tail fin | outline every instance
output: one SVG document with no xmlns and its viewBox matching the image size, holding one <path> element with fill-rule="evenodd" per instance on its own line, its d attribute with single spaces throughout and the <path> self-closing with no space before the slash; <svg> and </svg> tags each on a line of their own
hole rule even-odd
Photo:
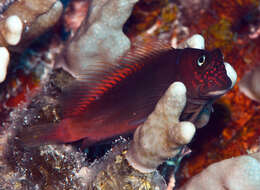
<svg viewBox="0 0 260 190">
<path fill-rule="evenodd" d="M 56 135 L 56 131 L 58 126 L 58 124 L 42 124 L 44 125 L 39 125 L 33 126 L 29 128 L 23 129 L 19 131 L 18 135 L 24 145 L 28 147 L 34 147 L 42 145 L 51 144 L 60 143 L 60 142 Z"/>
</svg>

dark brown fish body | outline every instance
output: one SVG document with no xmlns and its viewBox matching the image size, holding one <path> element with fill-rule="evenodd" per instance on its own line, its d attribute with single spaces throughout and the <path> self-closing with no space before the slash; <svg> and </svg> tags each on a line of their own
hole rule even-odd
<svg viewBox="0 0 260 190">
<path fill-rule="evenodd" d="M 85 138 L 90 142 L 97 142 L 115 136 L 133 132 L 138 125 L 142 124 L 154 109 L 157 102 L 173 82 L 180 81 L 184 83 L 187 89 L 187 104 L 183 113 L 180 119 L 195 121 L 202 109 L 224 93 L 211 93 L 225 91 L 231 87 L 231 81 L 228 77 L 224 66 L 221 52 L 217 50 L 210 52 L 203 50 L 193 49 L 189 48 L 185 49 L 174 49 L 169 47 L 162 50 L 152 50 L 148 53 L 131 54 L 122 59 L 119 66 L 112 66 L 87 75 L 82 81 L 78 81 L 64 92 L 61 101 L 64 107 L 64 118 L 60 123 L 45 130 L 46 126 L 39 127 L 39 135 L 32 141 L 49 142 L 71 142 Z"/>
</svg>

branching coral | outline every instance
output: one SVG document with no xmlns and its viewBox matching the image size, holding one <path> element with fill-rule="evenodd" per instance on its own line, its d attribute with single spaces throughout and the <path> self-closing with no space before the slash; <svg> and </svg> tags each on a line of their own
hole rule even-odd
<svg viewBox="0 0 260 190">
<path fill-rule="evenodd" d="M 186 144 L 189 143 L 195 133 L 195 127 L 192 123 L 184 121 L 180 123 L 179 118 L 186 103 L 186 89 L 182 82 L 174 82 L 168 89 L 164 95 L 159 101 L 154 111 L 148 118 L 143 125 L 139 126 L 135 133 L 133 141 L 129 146 L 127 151 L 127 147 L 116 154 L 109 155 L 103 160 L 103 164 L 100 160 L 92 166 L 92 170 L 99 167 L 88 182 L 89 189 L 93 189 L 97 188 L 104 189 L 136 189 L 144 186 L 150 189 L 166 189 L 166 184 L 156 169 L 161 163 L 169 158 L 177 155 L 181 147 Z M 99 168 L 101 164 L 103 167 Z"/>
<path fill-rule="evenodd" d="M 105 60 L 108 62 L 113 63 L 121 56 L 130 48 L 130 42 L 129 40 L 122 31 L 123 24 L 125 23 L 127 19 L 130 15 L 132 8 L 137 1 L 138 0 L 93 0 L 91 6 L 90 12 L 88 17 L 87 17 L 79 30 L 71 40 L 69 41 L 63 54 L 57 62 L 57 66 L 60 66 L 76 77 L 78 77 L 86 72 L 87 67 L 92 66 L 101 62 Z"/>
<path fill-rule="evenodd" d="M 3 82 L 5 79 L 7 71 L 7 69 L 9 62 L 10 56 L 8 50 L 4 47 L 0 47 L 0 72 L 1 70 L 0 75 L 0 82 Z"/>
<path fill-rule="evenodd" d="M 174 157 L 178 153 L 180 148 L 184 145 L 190 142 L 195 133 L 195 127 L 192 123 L 188 122 L 180 122 L 179 118 L 184 107 L 186 103 L 186 88 L 181 82 L 177 82 L 172 84 L 157 104 L 155 109 L 148 118 L 142 126 L 139 126 L 135 132 L 133 141 L 131 146 L 127 154 L 127 158 L 130 164 L 135 168 L 143 172 L 149 172 L 153 171 L 164 161 L 171 157 Z"/>
<path fill-rule="evenodd" d="M 40 35 L 57 22 L 62 12 L 63 7 L 60 1 L 56 0 L 41 1 L 39 0 L 25 0 L 17 1 L 17 0 L 12 3 L 6 4 L 4 2 L 4 7 L 0 13 L 2 17 L 0 21 L 0 25 L 3 30 L 1 30 L 0 41 L 0 45 L 10 48 L 9 46 L 17 45 L 19 42 L 23 46 L 28 43 L 28 41 L 35 39 L 36 37 Z"/>
<path fill-rule="evenodd" d="M 62 3 L 58 0 L 50 0 L 46 1 L 36 0 L 20 0 L 22 1 L 15 0 L 11 1 L 3 0 L 0 5 L 0 16 L 1 14 L 0 25 L 1 30 L 0 33 L 0 47 L 4 47 L 10 51 L 20 51 L 24 49 L 30 42 L 40 35 L 57 22 L 61 15 L 63 8 Z M 7 67 L 8 67 L 9 59 L 7 56 L 0 56 L 0 64 L 3 69 L 0 73 L 1 82 L 5 79 Z"/>
<path fill-rule="evenodd" d="M 2 36 L 7 44 L 10 45 L 17 45 L 19 42 L 21 38 L 23 28 L 23 24 L 21 20 L 18 16 L 14 15 L 13 16 L 9 16 L 6 20 L 4 24 L 2 31 L 1 29 Z"/>
</svg>

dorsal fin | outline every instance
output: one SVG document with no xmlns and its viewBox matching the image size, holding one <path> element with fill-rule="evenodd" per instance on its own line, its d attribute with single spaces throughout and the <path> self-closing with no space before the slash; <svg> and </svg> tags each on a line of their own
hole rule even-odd
<svg viewBox="0 0 260 190">
<path fill-rule="evenodd" d="M 61 97 L 61 103 L 63 111 L 64 111 L 63 116 L 64 118 L 69 117 L 78 116 L 84 113 L 87 109 L 89 105 L 100 98 L 106 93 L 125 79 L 141 69 L 148 63 L 147 59 L 153 59 L 153 57 L 158 56 L 163 52 L 172 49 L 170 43 L 163 42 L 158 40 L 148 39 L 144 44 L 144 45 L 140 42 L 134 43 L 129 51 L 123 56 L 119 60 L 116 64 L 101 62 L 97 65 L 91 68 L 75 82 L 71 86 L 65 90 Z"/>
</svg>

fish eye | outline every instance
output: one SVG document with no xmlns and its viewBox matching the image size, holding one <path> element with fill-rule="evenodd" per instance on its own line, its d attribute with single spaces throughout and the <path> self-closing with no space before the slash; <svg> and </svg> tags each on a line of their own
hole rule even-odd
<svg viewBox="0 0 260 190">
<path fill-rule="evenodd" d="M 206 56 L 204 55 L 200 57 L 199 57 L 197 61 L 197 65 L 200 67 L 203 66 L 204 62 L 205 64 Z"/>
</svg>

